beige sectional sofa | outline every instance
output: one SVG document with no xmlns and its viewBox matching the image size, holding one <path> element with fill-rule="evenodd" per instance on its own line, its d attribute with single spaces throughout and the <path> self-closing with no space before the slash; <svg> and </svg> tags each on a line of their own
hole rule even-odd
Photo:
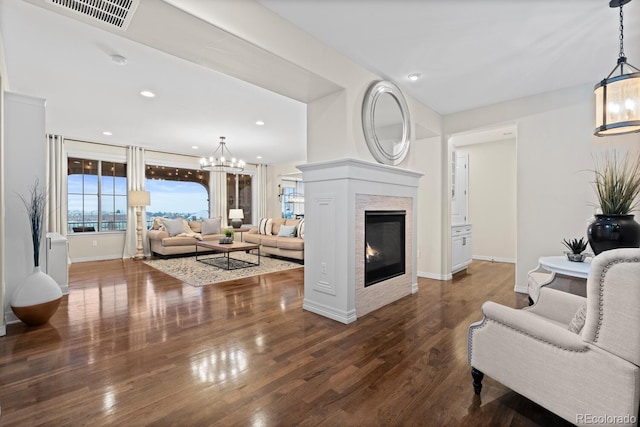
<svg viewBox="0 0 640 427">
<path fill-rule="evenodd" d="M 195 253 L 196 249 L 196 242 L 201 241 L 217 241 L 225 235 L 218 233 L 214 234 L 201 234 L 202 230 L 202 221 L 191 221 L 187 222 L 189 229 L 185 228 L 182 233 L 171 236 L 168 230 L 162 224 L 161 219 L 155 219 L 151 229 L 147 231 L 151 252 L 155 255 L 163 256 L 189 254 Z"/>
<path fill-rule="evenodd" d="M 244 234 L 244 241 L 248 243 L 260 244 L 260 254 L 268 254 L 300 260 L 304 260 L 304 220 L 276 218 L 278 219 L 269 219 L 268 226 L 266 226 L 265 219 L 262 219 L 259 227 L 253 228 L 248 232 Z M 279 237 L 282 226 L 289 227 L 293 227 L 295 231 L 293 237 L 280 235 Z"/>
</svg>

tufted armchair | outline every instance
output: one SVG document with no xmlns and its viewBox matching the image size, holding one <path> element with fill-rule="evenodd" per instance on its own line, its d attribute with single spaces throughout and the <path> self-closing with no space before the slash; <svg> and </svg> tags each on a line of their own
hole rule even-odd
<svg viewBox="0 0 640 427">
<path fill-rule="evenodd" d="M 636 425 L 640 399 L 640 248 L 608 250 L 594 258 L 588 280 L 586 298 L 545 287 L 540 289 L 539 297 L 535 305 L 519 310 L 491 302 L 485 302 L 482 307 L 484 318 L 468 327 L 468 359 L 472 369 L 474 392 L 480 395 L 482 378 L 485 374 L 574 424 L 601 424 Z"/>
</svg>

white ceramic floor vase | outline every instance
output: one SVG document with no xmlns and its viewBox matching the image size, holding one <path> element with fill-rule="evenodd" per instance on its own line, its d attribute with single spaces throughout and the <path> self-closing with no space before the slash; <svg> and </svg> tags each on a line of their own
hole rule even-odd
<svg viewBox="0 0 640 427">
<path fill-rule="evenodd" d="M 41 270 L 39 266 L 34 268 L 33 273 L 17 286 L 12 296 L 11 303 L 11 308 L 14 313 L 21 321 L 30 326 L 37 326 L 46 323 L 55 312 L 59 306 L 62 296 L 61 289 L 55 280 Z"/>
</svg>

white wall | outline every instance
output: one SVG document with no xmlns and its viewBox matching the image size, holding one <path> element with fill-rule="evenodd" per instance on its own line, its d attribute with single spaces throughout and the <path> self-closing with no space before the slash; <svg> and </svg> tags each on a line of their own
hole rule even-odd
<svg viewBox="0 0 640 427">
<path fill-rule="evenodd" d="M 443 155 L 443 145 L 440 137 L 433 137 L 414 141 L 408 156 L 408 168 L 425 174 L 419 180 L 417 199 L 418 214 L 417 223 L 417 238 L 415 244 L 417 252 L 417 273 L 419 277 L 425 277 L 443 280 L 447 278 L 447 271 L 443 268 L 446 264 L 446 257 L 442 250 L 444 244 L 443 239 L 449 235 L 441 230 L 443 218 L 442 203 L 443 196 L 442 191 L 442 166 L 441 159 Z"/>
<path fill-rule="evenodd" d="M 6 287 L 4 307 L 8 323 L 17 319 L 10 308 L 11 296 L 16 288 L 33 270 L 34 266 L 30 224 L 26 209 L 20 197 L 28 198 L 37 178 L 40 192 L 46 189 L 45 168 L 45 100 L 6 92 L 4 98 L 5 147 L 2 168 L 5 180 L 4 184 L 5 198 L 5 220 L 4 235 L 6 247 L 12 248 L 4 253 Z M 40 251 L 40 262 L 44 261 L 44 243 L 45 239 L 43 234 Z"/>
<path fill-rule="evenodd" d="M 586 236 L 587 219 L 593 214 L 593 208 L 588 204 L 596 202 L 590 183 L 592 175 L 585 171 L 593 167 L 591 154 L 600 147 L 619 146 L 638 151 L 638 134 L 633 135 L 601 138 L 593 136 L 594 116 L 593 85 L 589 84 L 520 99 L 443 117 L 445 133 L 449 135 L 474 129 L 511 122 L 517 122 L 517 237 L 516 290 L 526 292 L 526 272 L 535 267 L 540 256 L 558 254 L 563 250 L 561 243 L 563 236 Z"/>
<path fill-rule="evenodd" d="M 71 233 L 67 236 L 68 242 L 68 256 L 72 263 L 122 258 L 123 254 L 125 239 L 125 232 L 100 232 L 98 233 L 81 233 L 75 234 Z"/>
<path fill-rule="evenodd" d="M 6 335 L 5 310 L 5 297 L 6 293 L 5 274 L 5 235 L 4 231 L 5 225 L 5 178 L 4 173 L 0 173 L 0 336 Z M 2 34 L 0 34 L 0 164 L 5 157 L 4 124 L 4 93 L 8 88 L 8 77 L 6 69 L 6 63 L 4 53 Z"/>
<path fill-rule="evenodd" d="M 470 145 L 457 148 L 457 153 L 465 153 L 469 155 L 468 172 L 469 176 L 468 207 L 469 216 L 468 221 L 473 224 L 472 250 L 474 259 L 491 260 L 516 263 L 516 240 L 517 236 L 516 225 L 516 139 L 503 140 Z"/>
</svg>

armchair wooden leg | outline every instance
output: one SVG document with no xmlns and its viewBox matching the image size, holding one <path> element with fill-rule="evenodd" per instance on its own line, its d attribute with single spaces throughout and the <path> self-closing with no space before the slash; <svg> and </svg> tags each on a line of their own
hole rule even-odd
<svg viewBox="0 0 640 427">
<path fill-rule="evenodd" d="M 471 374 L 473 378 L 473 384 L 474 394 L 479 395 L 481 391 L 482 387 L 482 382 L 484 375 L 482 372 L 473 367 L 472 366 Z"/>
</svg>

